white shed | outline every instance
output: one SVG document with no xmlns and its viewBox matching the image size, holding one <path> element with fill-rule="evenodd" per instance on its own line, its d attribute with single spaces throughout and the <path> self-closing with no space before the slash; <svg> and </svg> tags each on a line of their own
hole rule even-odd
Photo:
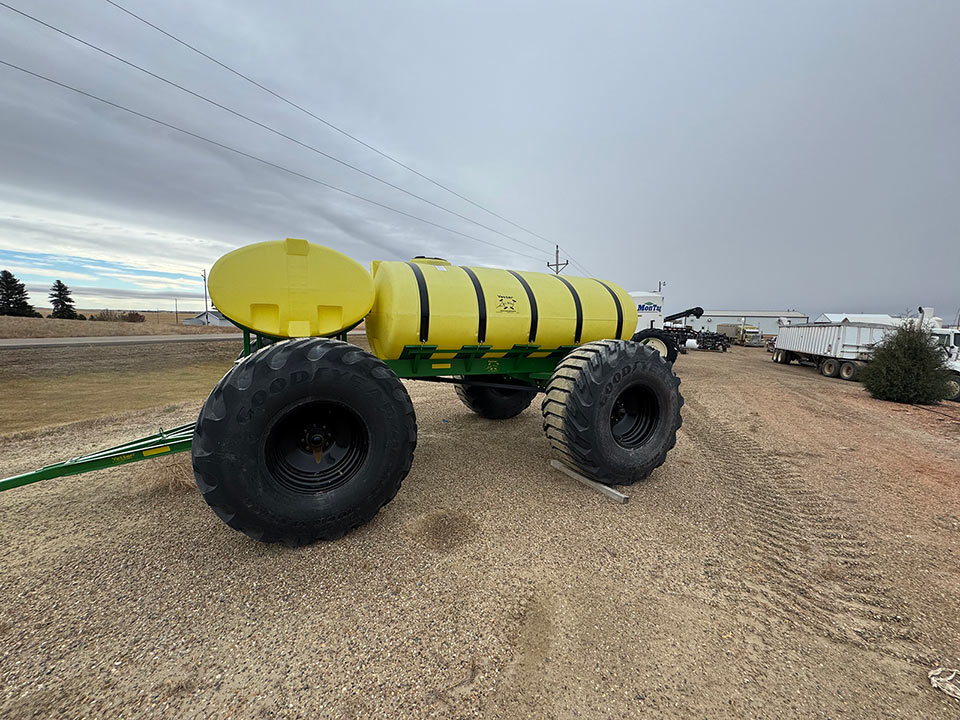
<svg viewBox="0 0 960 720">
<path fill-rule="evenodd" d="M 209 310 L 199 313 L 195 317 L 185 319 L 181 324 L 191 326 L 203 326 L 207 325 L 214 326 L 225 326 L 229 327 L 233 324 L 227 319 L 218 310 Z"/>
</svg>

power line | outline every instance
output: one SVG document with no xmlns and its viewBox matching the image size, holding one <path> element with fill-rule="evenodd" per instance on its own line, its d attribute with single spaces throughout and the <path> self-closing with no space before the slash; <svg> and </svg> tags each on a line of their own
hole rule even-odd
<svg viewBox="0 0 960 720">
<path fill-rule="evenodd" d="M 471 205 L 550 245 L 556 244 L 547 238 L 474 201 L 444 184 L 430 177 L 302 106 L 196 47 L 121 5 L 113 0 L 105 0 L 112 6 L 174 41 L 297 110 L 402 168 Z M 568 253 L 570 261 L 587 275 L 592 275 Z M 498 233 L 513 240 L 522 242 L 511 236 Z M 471 220 L 482 227 L 486 226 Z M 534 247 L 524 242 L 529 247 Z"/>
<path fill-rule="evenodd" d="M 325 152 L 314 146 L 301 141 L 275 128 L 248 116 L 136 64 L 25 12 L 11 6 L 4 2 L 0 2 L 0 6 L 5 8 L 87 47 L 205 102 L 339 164 L 407 195 L 484 229 L 540 252 L 539 247 L 489 226 L 407 190 L 399 186 Z"/>
<path fill-rule="evenodd" d="M 333 185 L 244 151 L 198 134 L 90 93 L 1 59 L 0 64 L 28 75 L 65 89 L 162 126 L 236 154 L 250 159 L 337 192 L 428 225 L 495 248 L 516 255 L 535 260 L 539 262 L 541 258 L 514 250 L 440 224 Z"/>
<path fill-rule="evenodd" d="M 555 244 L 546 238 L 476 202 L 413 168 L 385 152 L 368 143 L 257 81 L 199 49 L 112 0 L 105 0 L 111 5 L 162 34 L 276 98 L 316 120 L 335 131 L 432 184 L 499 219 L 551 245 Z"/>
</svg>

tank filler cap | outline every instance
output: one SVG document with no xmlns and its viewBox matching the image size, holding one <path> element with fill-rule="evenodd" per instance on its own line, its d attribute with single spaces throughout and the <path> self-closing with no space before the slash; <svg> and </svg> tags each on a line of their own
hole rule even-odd
<svg viewBox="0 0 960 720">
<path fill-rule="evenodd" d="M 451 266 L 451 263 L 447 260 L 440 258 L 421 256 L 417 256 L 411 260 L 411 262 L 423 265 L 446 266 Z"/>
</svg>

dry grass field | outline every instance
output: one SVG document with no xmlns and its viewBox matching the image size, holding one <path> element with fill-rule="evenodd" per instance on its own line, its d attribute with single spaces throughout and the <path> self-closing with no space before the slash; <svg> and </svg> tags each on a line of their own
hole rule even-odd
<svg viewBox="0 0 960 720">
<path fill-rule="evenodd" d="M 0 432 L 10 433 L 90 419 L 121 412 L 145 409 L 187 401 L 202 401 L 235 360 L 241 348 L 236 340 L 222 342 L 121 346 L 92 346 L 78 349 L 73 347 L 0 350 L 0 394 L 5 400 L 0 406 Z"/>
<path fill-rule="evenodd" d="M 142 312 L 147 319 L 141 323 L 88 321 L 45 318 L 28 318 L 0 316 L 0 338 L 29 338 L 95 336 L 187 334 L 224 332 L 229 333 L 239 332 L 235 327 L 185 326 L 175 322 L 173 313 Z M 180 313 L 180 321 L 188 316 Z M 77 312 L 87 313 L 96 312 L 81 310 Z"/>
<path fill-rule="evenodd" d="M 466 410 L 450 387 L 409 382 L 420 434 L 413 468 L 398 496 L 369 523 L 338 541 L 296 549 L 259 544 L 225 527 L 192 487 L 169 482 L 172 475 L 190 476 L 186 455 L 0 492 L 0 716 L 7 718 L 671 718 L 957 718 L 960 702 L 930 687 L 926 672 L 937 665 L 960 667 L 960 567 L 960 407 L 911 408 L 871 400 L 858 385 L 820 377 L 813 369 L 775 365 L 761 349 L 733 348 L 726 354 L 689 353 L 676 362 L 686 403 L 678 445 L 652 477 L 627 490 L 629 504 L 612 503 L 552 470 L 537 405 L 510 421 L 484 421 Z M 0 421 L 0 473 L 12 473 L 190 420 L 235 351 L 215 344 L 194 344 L 163 354 L 139 348 L 66 349 L 62 356 L 24 356 L 2 367 L 4 406 L 15 392 L 22 407 Z M 64 408 L 35 408 L 49 382 Z"/>
</svg>

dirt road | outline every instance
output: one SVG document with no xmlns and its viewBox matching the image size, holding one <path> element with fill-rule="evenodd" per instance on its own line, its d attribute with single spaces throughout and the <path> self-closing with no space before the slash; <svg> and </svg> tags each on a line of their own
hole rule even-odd
<svg viewBox="0 0 960 720">
<path fill-rule="evenodd" d="M 762 350 L 736 348 L 725 354 L 689 354 L 676 363 L 687 402 L 678 446 L 651 479 L 630 489 L 631 502 L 619 506 L 553 472 L 536 407 L 509 421 L 490 423 L 469 414 L 449 387 L 410 383 L 420 430 L 415 466 L 398 496 L 373 522 L 337 542 L 295 550 L 257 544 L 223 526 L 194 491 L 163 488 L 174 468 L 149 463 L 22 488 L 0 495 L 0 714 L 4 717 L 537 717 L 955 718 L 960 702 L 928 687 L 926 672 L 937 664 L 960 667 L 958 542 L 960 538 L 960 410 L 954 404 L 931 411 L 874 402 L 857 385 L 822 378 L 809 369 L 774 365 Z M 2 472 L 11 472 L 155 428 L 157 411 L 142 412 L 0 437 Z M 199 403 L 166 408 L 164 425 L 191 418 Z"/>
</svg>

